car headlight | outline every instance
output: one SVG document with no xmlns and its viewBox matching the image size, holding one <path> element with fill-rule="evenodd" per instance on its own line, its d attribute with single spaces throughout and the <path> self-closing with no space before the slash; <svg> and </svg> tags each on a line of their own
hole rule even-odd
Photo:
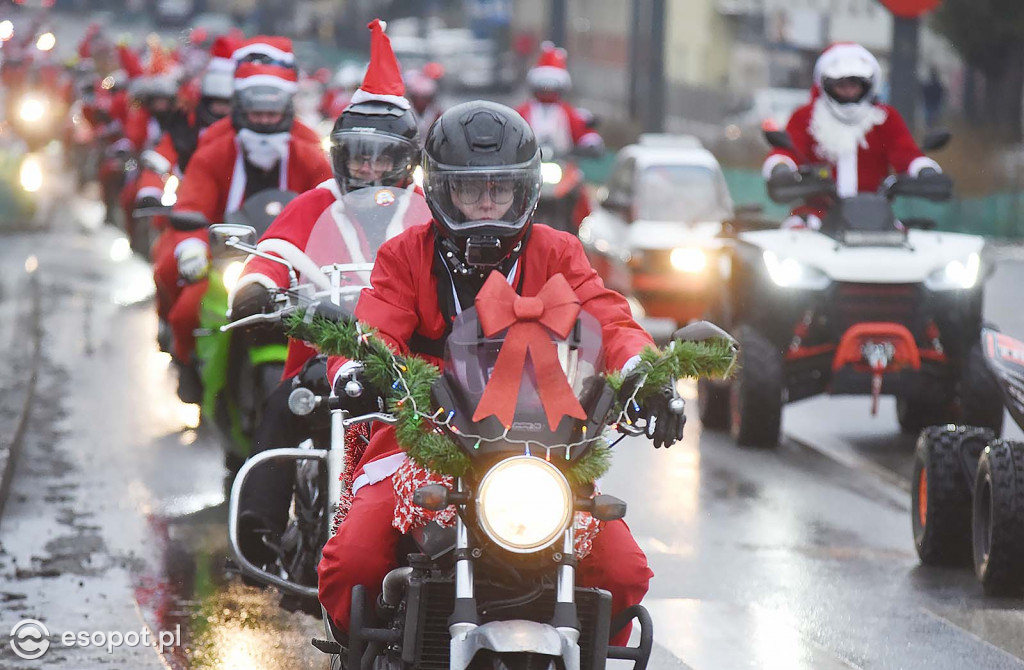
<svg viewBox="0 0 1024 670">
<path fill-rule="evenodd" d="M 774 251 L 764 250 L 763 255 L 764 262 L 770 278 L 778 286 L 787 288 L 810 289 L 824 289 L 829 285 L 830 281 L 826 274 L 817 269 L 799 262 L 792 258 L 780 258 Z"/>
<path fill-rule="evenodd" d="M 561 166 L 556 163 L 545 162 L 541 164 L 541 174 L 543 183 L 550 184 L 558 184 L 562 180 L 563 172 Z"/>
<path fill-rule="evenodd" d="M 481 526 L 488 537 L 499 546 L 513 553 L 531 553 L 547 548 L 560 538 L 572 519 L 574 500 L 571 489 L 564 475 L 553 465 L 542 459 L 529 456 L 518 456 L 504 460 L 487 472 L 480 484 L 477 499 L 478 514 Z"/>
<path fill-rule="evenodd" d="M 26 97 L 21 102 L 19 108 L 19 116 L 21 120 L 27 123 L 36 123 L 42 120 L 46 113 L 46 105 L 44 101 L 35 97 Z"/>
<path fill-rule="evenodd" d="M 672 250 L 670 257 L 670 261 L 673 268 L 680 272 L 692 274 L 698 274 L 704 271 L 708 264 L 708 260 L 707 255 L 704 250 L 697 248 L 680 247 Z"/>
<path fill-rule="evenodd" d="M 244 263 L 240 261 L 232 261 L 224 270 L 222 274 L 223 283 L 229 294 L 233 292 L 238 282 L 244 267 Z"/>
<path fill-rule="evenodd" d="M 177 202 L 176 191 L 179 185 L 179 180 L 177 176 L 171 174 L 165 182 L 161 199 L 161 205 L 168 207 L 172 206 Z"/>
<path fill-rule="evenodd" d="M 925 282 L 926 287 L 932 290 L 944 290 L 971 289 L 976 285 L 980 275 L 981 261 L 979 252 L 970 253 L 966 258 L 952 261 L 928 276 Z"/>
</svg>

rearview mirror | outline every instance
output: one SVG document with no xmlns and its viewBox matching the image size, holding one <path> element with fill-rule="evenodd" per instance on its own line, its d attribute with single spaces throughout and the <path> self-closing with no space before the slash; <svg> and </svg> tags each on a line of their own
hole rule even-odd
<svg viewBox="0 0 1024 670">
<path fill-rule="evenodd" d="M 257 239 L 256 231 L 253 227 L 239 224 L 218 224 L 210 227 L 209 232 L 209 241 L 211 253 L 214 257 L 233 254 L 246 253 L 238 249 L 234 245 L 242 245 L 250 247 L 255 246 Z"/>
<path fill-rule="evenodd" d="M 699 342 L 714 339 L 722 339 L 731 343 L 735 347 L 737 342 L 727 331 L 708 321 L 701 320 L 693 322 L 679 329 L 673 334 L 672 339 L 675 341 Z"/>
<path fill-rule="evenodd" d="M 764 136 L 767 142 L 772 146 L 779 149 L 790 150 L 794 150 L 794 146 L 791 138 L 786 131 L 772 130 L 764 130 Z"/>
<path fill-rule="evenodd" d="M 921 147 L 924 152 L 929 152 L 939 150 L 945 147 L 951 139 L 951 135 L 950 131 L 943 129 L 935 129 L 927 132 L 922 142 Z"/>
</svg>

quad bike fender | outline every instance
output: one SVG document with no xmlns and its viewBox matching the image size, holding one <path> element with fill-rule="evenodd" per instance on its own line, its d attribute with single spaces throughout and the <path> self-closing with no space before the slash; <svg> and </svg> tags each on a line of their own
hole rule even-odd
<svg viewBox="0 0 1024 670">
<path fill-rule="evenodd" d="M 484 650 L 499 654 L 506 653 L 529 653 L 562 659 L 564 670 L 580 670 L 580 652 L 578 643 L 550 625 L 526 620 L 509 620 L 492 622 L 477 626 L 464 635 L 453 638 L 451 643 L 450 670 L 466 670 L 478 652 Z"/>
<path fill-rule="evenodd" d="M 873 342 L 884 341 L 893 345 L 894 351 L 885 371 L 894 371 L 908 367 L 916 371 L 921 367 L 920 352 L 913 336 L 905 326 L 896 323 L 880 322 L 867 322 L 853 325 L 843 334 L 833 359 L 833 373 L 848 365 L 866 365 L 863 352 L 864 345 Z"/>
</svg>

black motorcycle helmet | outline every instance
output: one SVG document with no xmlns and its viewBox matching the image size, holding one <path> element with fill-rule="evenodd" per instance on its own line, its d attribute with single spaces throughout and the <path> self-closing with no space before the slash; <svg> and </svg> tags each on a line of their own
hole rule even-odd
<svg viewBox="0 0 1024 670">
<path fill-rule="evenodd" d="M 463 275 L 488 273 L 519 253 L 530 227 L 541 189 L 540 155 L 534 134 L 527 122 L 515 111 L 503 105 L 485 101 L 473 101 L 454 106 L 442 114 L 429 130 L 424 149 L 424 182 L 426 198 L 448 259 L 453 262 L 453 269 Z"/>
<path fill-rule="evenodd" d="M 413 172 L 420 159 L 420 140 L 417 123 L 412 111 L 384 101 L 373 100 L 349 105 L 337 119 L 331 133 L 331 158 L 333 174 L 343 194 L 366 186 L 379 186 L 406 187 L 412 182 Z M 378 176 L 371 180 L 356 173 L 367 163 Z"/>
<path fill-rule="evenodd" d="M 294 93 L 285 87 L 268 84 L 251 85 L 242 87 L 237 83 L 240 75 L 250 71 L 257 75 L 261 70 L 272 74 L 276 70 L 288 70 L 294 73 L 294 67 L 274 63 L 268 65 L 258 53 L 238 63 L 235 77 L 236 81 L 231 114 L 232 124 L 236 130 L 248 129 L 258 133 L 269 134 L 290 131 L 294 120 Z M 249 119 L 250 112 L 266 112 L 280 114 L 282 119 L 272 124 L 255 123 Z"/>
</svg>

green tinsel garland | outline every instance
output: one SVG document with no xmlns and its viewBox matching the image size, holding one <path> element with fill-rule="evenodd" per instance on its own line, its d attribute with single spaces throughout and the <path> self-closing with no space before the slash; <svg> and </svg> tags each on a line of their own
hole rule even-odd
<svg viewBox="0 0 1024 670">
<path fill-rule="evenodd" d="M 430 398 L 431 386 L 440 374 L 437 367 L 418 357 L 395 355 L 372 329 L 352 321 L 337 322 L 318 316 L 308 319 L 300 312 L 289 317 L 286 324 L 289 336 L 312 343 L 322 353 L 362 361 L 369 381 L 384 393 L 388 410 L 396 416 L 396 440 L 414 462 L 437 473 L 459 477 L 469 469 L 472 460 L 449 437 L 428 424 L 422 415 L 430 415 L 432 410 Z M 649 346 L 642 352 L 640 365 L 646 373 L 645 383 L 636 393 L 636 400 L 641 401 L 673 379 L 688 377 L 723 376 L 731 370 L 735 359 L 734 347 L 723 339 L 701 342 L 676 342 L 662 351 Z M 600 437 L 588 452 L 573 463 L 567 475 L 573 485 L 589 483 L 605 474 L 611 465 L 611 447 Z M 622 375 L 614 373 L 607 376 L 608 383 L 617 391 L 622 387 Z M 613 409 L 615 417 L 621 412 L 621 405 Z"/>
</svg>

